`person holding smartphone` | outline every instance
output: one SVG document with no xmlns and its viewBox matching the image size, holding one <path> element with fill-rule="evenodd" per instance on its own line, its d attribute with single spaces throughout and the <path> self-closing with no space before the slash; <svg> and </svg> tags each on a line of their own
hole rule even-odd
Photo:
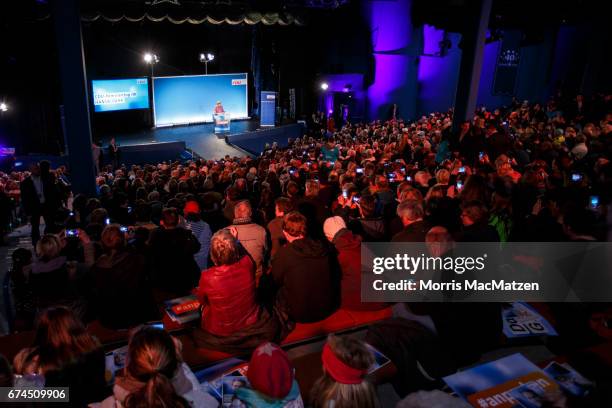
<svg viewBox="0 0 612 408">
<path fill-rule="evenodd" d="M 104 252 L 96 261 L 91 268 L 91 275 L 93 279 L 93 286 L 92 309 L 100 323 L 106 327 L 118 329 L 131 327 L 144 321 L 154 320 L 159 318 L 152 296 L 151 289 L 147 282 L 144 255 L 127 250 L 126 235 L 118 224 L 111 224 L 105 227 L 101 235 L 101 241 Z"/>
</svg>

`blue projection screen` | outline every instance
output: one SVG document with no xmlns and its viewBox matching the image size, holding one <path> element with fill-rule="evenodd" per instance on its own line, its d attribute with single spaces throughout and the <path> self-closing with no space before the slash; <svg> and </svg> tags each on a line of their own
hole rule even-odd
<svg viewBox="0 0 612 408">
<path fill-rule="evenodd" d="M 149 109 L 149 101 L 148 78 L 144 78 L 119 79 L 111 80 L 92 80 L 94 111 L 100 112 L 135 109 Z"/>
<path fill-rule="evenodd" d="M 248 78 L 246 73 L 233 74 L 206 75 L 171 77 L 154 77 L 153 82 L 153 91 L 155 127 L 194 123 L 213 122 L 213 110 L 217 101 L 221 101 L 225 111 L 229 113 L 231 120 L 248 118 Z"/>
</svg>

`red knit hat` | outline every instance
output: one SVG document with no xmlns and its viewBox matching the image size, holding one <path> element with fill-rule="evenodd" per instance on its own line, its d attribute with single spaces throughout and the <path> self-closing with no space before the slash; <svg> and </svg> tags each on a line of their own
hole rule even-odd
<svg viewBox="0 0 612 408">
<path fill-rule="evenodd" d="M 184 214 L 193 213 L 198 214 L 200 213 L 200 209 L 199 204 L 195 201 L 188 201 L 185 205 L 183 211 Z"/>
<path fill-rule="evenodd" d="M 272 343 L 266 342 L 257 347 L 254 351 L 248 366 L 247 376 L 252 388 L 270 397 L 277 399 L 283 398 L 288 395 L 291 390 L 293 379 L 293 369 L 286 353 L 278 346 Z"/>
</svg>

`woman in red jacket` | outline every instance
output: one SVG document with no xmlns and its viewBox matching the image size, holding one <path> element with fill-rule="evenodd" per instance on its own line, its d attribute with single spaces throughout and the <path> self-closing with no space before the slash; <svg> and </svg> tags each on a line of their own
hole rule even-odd
<svg viewBox="0 0 612 408">
<path fill-rule="evenodd" d="M 262 341 L 279 341 L 281 336 L 279 322 L 275 315 L 271 315 L 267 310 L 257 304 L 255 298 L 255 266 L 248 254 L 228 229 L 223 229 L 214 234 L 211 240 L 210 256 L 215 266 L 203 271 L 196 293 L 203 307 L 201 330 L 196 330 L 195 339 L 198 346 L 232 353 L 254 350 Z"/>
</svg>

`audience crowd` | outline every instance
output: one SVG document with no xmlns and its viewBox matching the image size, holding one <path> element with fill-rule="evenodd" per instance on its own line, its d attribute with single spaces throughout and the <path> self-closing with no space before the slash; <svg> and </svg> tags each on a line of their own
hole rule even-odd
<svg viewBox="0 0 612 408">
<path fill-rule="evenodd" d="M 580 95 L 571 99 L 556 97 L 545 105 L 514 101 L 511 106 L 493 110 L 479 109 L 472 120 L 452 131 L 452 112 L 434 113 L 411 122 L 396 119 L 362 124 L 345 123 L 338 129 L 315 122 L 306 136 L 290 142 L 287 147 L 269 146 L 260 156 L 125 166 L 118 163 L 102 166 L 96 180 L 98 196 L 71 195 L 67 168 L 52 169 L 45 160 L 26 171 L 0 175 L 0 233 L 16 215 L 28 216 L 34 250 L 15 249 L 11 273 L 16 330 L 36 330 L 35 341 L 16 356 L 9 381 L 32 382 L 37 374 L 44 376 L 46 386 L 72 384 L 80 390 L 74 400 L 84 402 L 102 401 L 100 406 L 214 406 L 182 359 L 180 343 L 163 331 L 144 326 L 135 330 L 130 338 L 127 366 L 107 399 L 104 378 L 104 357 L 99 343 L 84 330 L 84 324 L 95 320 L 112 329 L 127 329 L 160 319 L 159 305 L 165 300 L 195 294 L 202 304 L 202 322 L 192 335 L 200 347 L 234 353 L 253 353 L 250 371 L 261 370 L 261 376 L 249 376 L 252 387 L 237 394 L 246 406 L 304 407 L 290 362 L 278 345 L 298 323 L 319 322 L 338 310 L 379 310 L 392 305 L 360 301 L 360 242 L 409 242 L 608 241 L 607 210 L 612 190 L 612 96 L 597 96 L 587 100 Z M 399 370 L 392 384 L 401 397 L 440 385 L 431 379 L 477 361 L 482 353 L 498 345 L 501 329 L 499 304 L 394 304 L 394 320 L 370 327 L 366 339 L 390 357 Z M 315 407 L 378 407 L 374 384 L 366 377 L 373 358 L 362 342 L 350 336 L 331 336 L 323 350 L 324 375 L 315 383 L 309 403 Z M 560 351 L 597 342 L 589 320 L 609 304 L 552 304 L 560 335 L 555 346 Z M 44 235 L 39 230 L 41 217 L 44 221 Z"/>
</svg>

